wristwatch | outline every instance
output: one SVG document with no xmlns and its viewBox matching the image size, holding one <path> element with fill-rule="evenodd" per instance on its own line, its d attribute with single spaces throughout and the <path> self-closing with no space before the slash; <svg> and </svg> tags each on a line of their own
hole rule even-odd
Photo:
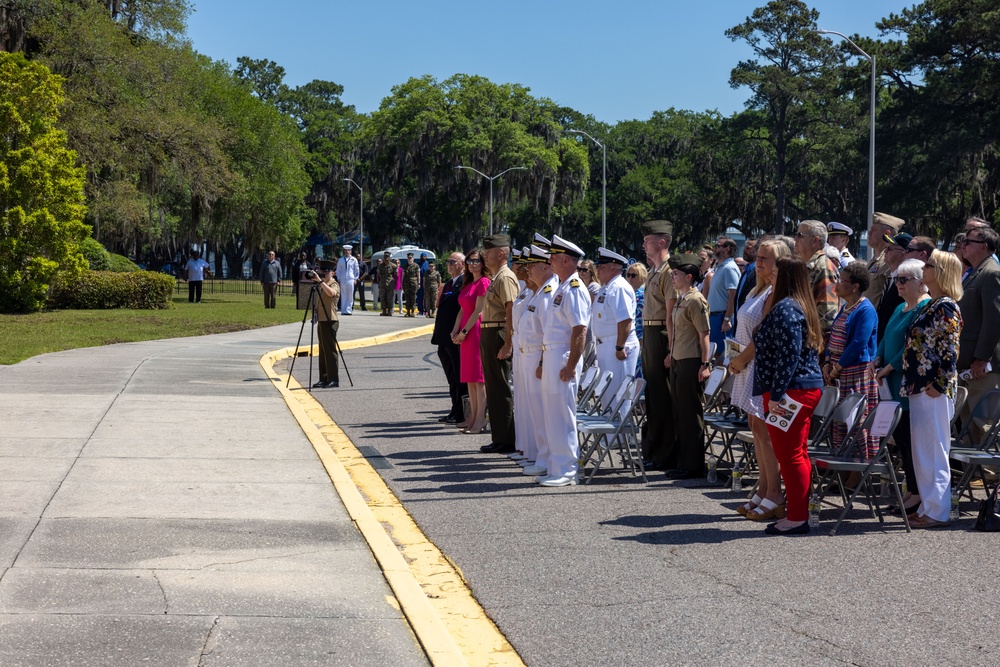
<svg viewBox="0 0 1000 667">
<path fill-rule="evenodd" d="M 467 335 L 467 330 L 463 329 L 459 332 L 463 335 Z"/>
<path fill-rule="evenodd" d="M 712 366 L 712 362 L 710 361 L 705 361 L 701 363 L 702 367 L 711 368 Z"/>
<path fill-rule="evenodd" d="M 626 349 L 622 346 L 618 346 L 616 345 L 615 347 L 616 351 L 623 351 Z"/>
</svg>

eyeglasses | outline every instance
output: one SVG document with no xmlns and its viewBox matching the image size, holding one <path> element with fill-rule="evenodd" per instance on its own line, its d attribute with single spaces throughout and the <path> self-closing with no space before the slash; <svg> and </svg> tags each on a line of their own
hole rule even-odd
<svg viewBox="0 0 1000 667">
<path fill-rule="evenodd" d="M 798 232 L 795 234 L 795 238 L 807 238 L 813 236 L 802 232 Z"/>
<path fill-rule="evenodd" d="M 895 278 L 897 284 L 902 285 L 906 285 L 908 282 L 917 280 L 914 278 L 902 276 Z"/>
<path fill-rule="evenodd" d="M 471 259 L 467 259 L 464 263 L 471 265 L 477 265 L 482 263 L 482 260 L 478 258 L 475 258 Z"/>
<path fill-rule="evenodd" d="M 628 278 L 636 278 L 638 277 L 638 273 L 634 272 L 630 272 L 626 274 L 627 279 Z"/>
<path fill-rule="evenodd" d="M 966 245 L 972 243 L 986 244 L 985 240 L 967 238 L 960 242 L 964 245 Z"/>
<path fill-rule="evenodd" d="M 447 261 L 446 259 L 446 263 L 450 265 L 453 264 L 459 264 L 463 263 L 459 260 L 448 259 Z"/>
<path fill-rule="evenodd" d="M 583 267 L 579 267 L 578 270 L 581 273 L 590 273 L 590 269 L 588 268 Z"/>
</svg>

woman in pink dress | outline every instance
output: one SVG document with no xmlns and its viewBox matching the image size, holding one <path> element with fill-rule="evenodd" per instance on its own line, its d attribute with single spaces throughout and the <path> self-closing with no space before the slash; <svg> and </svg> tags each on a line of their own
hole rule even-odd
<svg viewBox="0 0 1000 667">
<path fill-rule="evenodd" d="M 461 310 L 457 317 L 452 332 L 452 341 L 460 346 L 460 381 L 468 384 L 471 409 L 471 414 L 467 421 L 457 424 L 464 432 L 475 434 L 481 433 L 485 427 L 486 398 L 484 372 L 480 352 L 480 318 L 485 305 L 485 296 L 490 285 L 490 272 L 483 261 L 481 251 L 477 249 L 469 252 L 466 257 L 463 284 L 458 299 Z"/>
</svg>

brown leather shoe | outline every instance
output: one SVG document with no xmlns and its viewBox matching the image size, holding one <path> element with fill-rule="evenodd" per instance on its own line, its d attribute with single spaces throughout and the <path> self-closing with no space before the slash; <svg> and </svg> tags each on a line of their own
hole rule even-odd
<svg viewBox="0 0 1000 667">
<path fill-rule="evenodd" d="M 909 524 L 911 528 L 922 528 L 927 529 L 934 528 L 947 527 L 951 525 L 951 521 L 938 521 L 926 516 L 918 516 L 915 518 L 910 520 Z"/>
</svg>

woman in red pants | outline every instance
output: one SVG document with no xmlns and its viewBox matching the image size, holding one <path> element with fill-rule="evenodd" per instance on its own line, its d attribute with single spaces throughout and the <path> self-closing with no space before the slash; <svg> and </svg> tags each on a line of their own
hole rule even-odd
<svg viewBox="0 0 1000 667">
<path fill-rule="evenodd" d="M 765 533 L 773 535 L 805 534 L 809 532 L 807 503 L 810 486 L 811 466 L 807 451 L 807 442 L 812 413 L 820 397 L 824 382 L 817 357 L 823 346 L 817 308 L 811 292 L 805 263 L 793 256 L 780 258 L 776 264 L 777 275 L 773 296 L 773 306 L 758 328 L 753 339 L 755 348 L 754 395 L 762 395 L 768 413 L 777 417 L 782 428 L 768 422 L 768 430 L 786 489 L 786 518 L 767 526 Z M 781 404 L 782 399 L 788 399 L 802 405 L 797 412 L 791 412 Z"/>
</svg>

